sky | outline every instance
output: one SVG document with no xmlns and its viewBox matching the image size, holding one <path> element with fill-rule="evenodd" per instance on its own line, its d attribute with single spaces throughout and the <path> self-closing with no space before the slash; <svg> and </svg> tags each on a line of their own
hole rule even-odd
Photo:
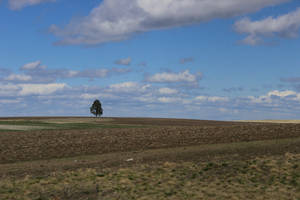
<svg viewBox="0 0 300 200">
<path fill-rule="evenodd" d="M 226 120 L 296 119 L 300 119 L 300 0 L 126 0 L 0 0 L 0 117 L 15 116 L 91 116 L 89 108 L 96 98 L 101 101 L 105 117 L 152 117 Z"/>
</svg>

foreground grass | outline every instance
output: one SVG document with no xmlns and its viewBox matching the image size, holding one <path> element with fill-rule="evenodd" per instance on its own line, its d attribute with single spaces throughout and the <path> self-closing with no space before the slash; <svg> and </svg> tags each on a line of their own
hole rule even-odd
<svg viewBox="0 0 300 200">
<path fill-rule="evenodd" d="M 294 154 L 286 153 L 285 155 L 261 157 L 249 160 L 222 161 L 215 159 L 209 162 L 191 163 L 193 162 L 171 163 L 167 162 L 159 164 L 137 166 L 121 169 L 109 169 L 101 170 L 89 169 L 55 173 L 45 177 L 32 177 L 28 176 L 22 179 L 14 178 L 4 179 L 0 180 L 0 199 L 3 200 L 30 200 L 37 200 L 48 199 L 52 200 L 79 199 L 97 199 L 95 200 L 115 199 L 192 199 L 300 199 L 300 154 Z"/>
</svg>

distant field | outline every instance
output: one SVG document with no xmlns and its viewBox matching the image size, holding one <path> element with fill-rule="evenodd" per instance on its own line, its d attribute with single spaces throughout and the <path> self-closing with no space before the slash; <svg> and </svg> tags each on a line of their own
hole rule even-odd
<svg viewBox="0 0 300 200">
<path fill-rule="evenodd" d="M 77 118 L 49 117 L 37 118 L 0 118 L 0 170 L 0 199 L 56 199 L 161 199 L 300 199 L 300 124 L 294 123 L 262 123 L 262 121 L 248 122 L 230 122 L 175 119 L 127 118 Z"/>
<path fill-rule="evenodd" d="M 58 129 L 59 130 L 74 129 L 107 128 L 116 128 L 123 127 L 121 128 L 130 127 L 125 125 L 112 124 L 106 123 L 112 121 L 112 119 L 106 118 L 50 118 L 5 118 L 0 119 L 0 132 L 11 130 L 20 131 L 44 130 Z M 131 126 L 134 127 L 136 126 Z"/>
<path fill-rule="evenodd" d="M 261 123 L 298 123 L 296 124 L 300 123 L 300 120 L 242 120 L 239 122 L 247 122 L 256 123 L 254 122 Z"/>
<path fill-rule="evenodd" d="M 16 130 L 23 131 L 34 130 L 43 129 L 47 129 L 47 127 L 39 126 L 31 126 L 25 125 L 27 126 L 21 125 L 14 125 L 4 124 L 0 124 L 0 130 Z"/>
</svg>

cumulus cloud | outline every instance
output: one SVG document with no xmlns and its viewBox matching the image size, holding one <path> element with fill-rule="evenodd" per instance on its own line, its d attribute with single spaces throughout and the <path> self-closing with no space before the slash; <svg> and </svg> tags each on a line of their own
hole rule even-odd
<svg viewBox="0 0 300 200">
<path fill-rule="evenodd" d="M 68 87 L 68 85 L 64 83 L 60 83 L 40 84 L 14 84 L 8 83 L 10 84 L 0 84 L 0 96 L 3 97 L 10 97 L 14 96 L 15 97 L 33 95 L 48 95 L 64 89 Z"/>
<path fill-rule="evenodd" d="M 15 82 L 22 81 L 20 82 L 24 81 L 26 82 L 27 81 L 31 81 L 32 79 L 32 77 L 28 75 L 22 74 L 12 74 L 7 77 L 3 79 L 5 80 L 8 81 L 17 81 Z"/>
<path fill-rule="evenodd" d="M 48 68 L 44 65 L 41 65 L 41 61 L 34 61 L 36 62 L 31 62 L 24 65 L 19 69 L 24 70 L 40 70 Z"/>
<path fill-rule="evenodd" d="M 13 104 L 20 103 L 21 100 L 19 99 L 0 99 L 0 104 Z"/>
<path fill-rule="evenodd" d="M 236 114 L 240 113 L 239 112 L 239 111 L 235 109 L 231 110 L 233 109 L 222 108 L 217 109 L 222 113 Z"/>
<path fill-rule="evenodd" d="M 277 96 L 282 98 L 295 95 L 299 95 L 295 92 L 290 90 L 281 91 L 275 90 L 270 92 L 269 91 L 268 96 Z"/>
<path fill-rule="evenodd" d="M 271 6 L 289 1 L 290 0 L 252 0 L 250 1 L 240 0 L 167 0 L 103 0 L 100 5 L 92 10 L 89 15 L 79 20 L 71 21 L 65 28 L 60 28 L 55 25 L 50 26 L 50 32 L 62 39 L 56 44 L 67 45 L 81 44 L 86 45 L 93 45 L 107 42 L 118 41 L 127 39 L 136 34 L 153 30 L 163 29 L 198 23 L 218 18 L 228 18 L 256 11 L 267 6 Z"/>
<path fill-rule="evenodd" d="M 299 32 L 300 26 L 300 7 L 294 11 L 287 14 L 276 17 L 268 17 L 262 20 L 252 21 L 248 18 L 244 18 L 236 22 L 234 26 L 235 31 L 242 34 L 249 34 L 242 42 L 249 45 L 255 45 L 264 43 L 264 38 L 267 37 L 273 36 L 285 38 L 293 38 L 297 37 Z"/>
<path fill-rule="evenodd" d="M 116 61 L 115 60 L 115 64 L 122 65 L 127 65 L 127 66 L 131 64 L 132 59 L 129 57 L 128 58 L 120 59 Z"/>
<path fill-rule="evenodd" d="M 196 102 L 197 101 L 204 102 L 225 102 L 229 101 L 229 98 L 227 97 L 211 96 L 199 96 L 195 97 Z"/>
<path fill-rule="evenodd" d="M 36 5 L 41 3 L 48 2 L 54 2 L 57 0 L 9 0 L 9 5 L 12 10 L 19 10 L 25 7 L 30 6 Z"/>
<path fill-rule="evenodd" d="M 12 84 L 1 84 L 0 82 L 0 97 L 2 98 L 4 97 L 16 95 L 20 88 L 16 85 Z"/>
<path fill-rule="evenodd" d="M 266 95 L 264 95 L 258 97 L 250 96 L 249 98 L 252 104 L 253 103 L 260 103 L 271 104 L 277 101 L 277 100 L 292 101 L 299 101 L 300 103 L 300 93 L 298 93 L 294 91 L 289 90 L 281 91 L 276 90 L 268 92 Z"/>
<path fill-rule="evenodd" d="M 19 93 L 21 95 L 47 95 L 51 94 L 60 90 L 62 90 L 67 87 L 67 85 L 63 83 L 52 83 L 50 84 L 22 84 L 18 85 L 21 89 Z"/>
<path fill-rule="evenodd" d="M 92 70 L 86 70 L 80 71 L 70 70 L 66 70 L 60 71 L 61 77 L 64 78 L 76 78 L 74 77 L 81 78 L 91 78 L 89 79 L 98 78 L 102 78 L 108 76 L 109 70 L 107 69 L 96 69 Z"/>
<path fill-rule="evenodd" d="M 101 93 L 93 94 L 89 93 L 86 93 L 82 94 L 78 97 L 80 98 L 90 100 L 104 98 L 109 99 L 113 99 L 118 98 L 115 95 L 107 93 Z"/>
<path fill-rule="evenodd" d="M 191 74 L 189 70 L 184 70 L 186 71 L 178 72 L 180 73 L 166 72 L 158 73 L 148 77 L 146 77 L 146 81 L 156 83 L 177 83 L 181 82 L 192 83 L 197 83 L 202 77 L 202 73 L 199 72 L 195 74 Z"/>
<path fill-rule="evenodd" d="M 180 102 L 183 100 L 181 98 L 173 97 L 159 97 L 158 100 L 159 102 L 164 103 L 171 103 Z"/>
<path fill-rule="evenodd" d="M 54 82 L 58 79 L 79 78 L 85 78 L 92 79 L 103 78 L 114 75 L 128 73 L 132 70 L 128 68 L 113 68 L 105 69 L 107 68 L 91 69 L 80 70 L 58 69 L 48 69 L 46 65 L 42 65 L 41 61 L 37 61 L 29 63 L 22 66 L 20 69 L 24 74 L 19 74 L 15 73 L 9 74 L 4 78 L 2 80 L 10 82 L 14 82 L 35 83 L 49 83 Z"/>
<path fill-rule="evenodd" d="M 164 87 L 166 88 L 161 88 L 157 91 L 161 94 L 170 95 L 178 93 L 179 92 L 175 89 L 168 88 Z"/>
<path fill-rule="evenodd" d="M 98 69 L 89 69 L 80 71 L 63 69 L 61 70 L 59 70 L 49 71 L 45 73 L 52 74 L 54 77 L 58 77 L 62 79 L 67 78 L 87 78 L 91 79 L 104 78 L 113 75 L 122 74 L 127 73 L 131 71 L 130 69 L 125 69 L 113 68 L 109 69 L 102 68 Z"/>
<path fill-rule="evenodd" d="M 107 91 L 114 92 L 128 93 L 129 92 L 144 92 L 152 85 L 148 84 L 143 84 L 143 85 L 137 82 L 124 82 L 122 83 L 114 84 L 110 85 Z"/>
</svg>

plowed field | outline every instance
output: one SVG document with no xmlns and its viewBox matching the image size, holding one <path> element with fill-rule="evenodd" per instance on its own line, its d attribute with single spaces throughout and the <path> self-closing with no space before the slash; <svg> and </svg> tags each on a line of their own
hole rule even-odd
<svg viewBox="0 0 300 200">
<path fill-rule="evenodd" d="M 116 119 L 110 123 L 116 124 L 139 125 L 151 125 L 151 127 L 141 128 L 131 128 L 130 126 L 125 128 L 99 128 L 71 130 L 36 130 L 20 132 L 2 132 L 0 135 L 0 164 L 15 162 L 68 157 L 101 154 L 117 152 L 137 151 L 151 149 L 169 148 L 209 144 L 230 143 L 266 140 L 274 139 L 295 138 L 300 137 L 300 124 L 262 124 L 240 123 L 218 122 L 210 122 L 200 121 L 198 125 L 196 121 L 183 121 L 177 124 L 175 120 L 171 121 L 153 119 L 152 124 L 150 119 L 141 122 L 122 119 Z"/>
</svg>

